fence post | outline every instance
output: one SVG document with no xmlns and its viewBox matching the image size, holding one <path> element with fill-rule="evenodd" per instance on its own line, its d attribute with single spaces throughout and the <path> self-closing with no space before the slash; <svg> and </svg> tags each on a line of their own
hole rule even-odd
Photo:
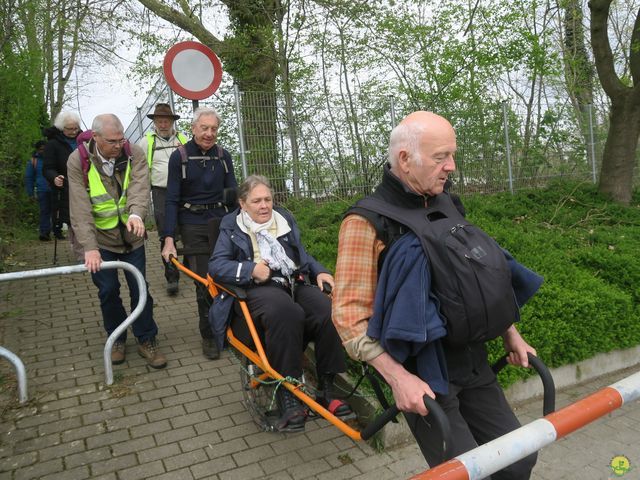
<svg viewBox="0 0 640 480">
<path fill-rule="evenodd" d="M 391 125 L 391 129 L 393 129 L 396 125 L 396 120 L 395 103 L 395 99 L 393 95 L 389 95 L 390 107 Z"/>
<path fill-rule="evenodd" d="M 589 130 L 589 150 L 591 158 L 592 168 L 592 180 L 595 185 L 597 181 L 596 170 L 596 165 L 595 142 L 593 126 L 593 111 L 592 106 L 590 103 L 587 107 L 588 120 Z"/>
<path fill-rule="evenodd" d="M 508 122 L 507 107 L 507 103 L 505 99 L 502 103 L 504 132 L 505 138 L 506 155 L 508 170 L 509 189 L 512 195 L 514 193 L 513 188 L 513 177 L 512 170 L 511 155 L 509 135 L 508 129 L 509 125 Z"/>
<path fill-rule="evenodd" d="M 175 106 L 173 92 L 171 88 L 166 84 L 165 83 L 165 87 L 167 91 L 168 101 L 169 104 L 172 112 L 175 112 Z"/>
<path fill-rule="evenodd" d="M 236 107 L 236 114 L 238 127 L 239 143 L 240 152 L 242 167 L 243 176 L 245 179 L 248 175 L 248 171 L 245 150 L 243 130 L 243 124 L 240 103 L 240 94 L 238 85 L 234 83 L 234 95 Z"/>
<path fill-rule="evenodd" d="M 139 139 L 140 137 L 141 139 L 144 133 L 143 129 L 141 113 L 141 108 L 143 107 L 136 107 L 137 111 L 136 117 L 137 119 L 138 125 L 138 129 L 140 133 Z"/>
</svg>

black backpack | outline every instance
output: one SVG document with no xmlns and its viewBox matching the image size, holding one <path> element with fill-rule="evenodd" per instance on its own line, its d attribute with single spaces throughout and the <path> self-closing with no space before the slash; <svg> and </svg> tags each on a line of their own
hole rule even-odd
<svg viewBox="0 0 640 480">
<path fill-rule="evenodd" d="M 408 209 L 393 205 L 373 196 L 363 199 L 356 203 L 352 213 L 360 213 L 367 210 L 391 219 L 412 230 L 420 240 L 429 261 L 431 277 L 431 290 L 438 300 L 440 313 L 446 323 L 448 344 L 459 346 L 474 342 L 483 342 L 497 337 L 505 332 L 511 324 L 519 319 L 519 312 L 512 286 L 510 269 L 503 250 L 489 235 L 466 220 L 456 208 L 448 192 L 430 198 L 427 209 Z M 378 231 L 383 222 L 372 222 L 377 229 L 379 239 L 389 238 L 389 232 Z M 370 221 L 372 217 L 365 215 Z"/>
</svg>

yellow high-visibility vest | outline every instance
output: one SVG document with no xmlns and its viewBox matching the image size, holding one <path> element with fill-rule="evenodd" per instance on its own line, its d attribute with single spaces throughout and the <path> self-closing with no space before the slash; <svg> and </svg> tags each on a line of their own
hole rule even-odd
<svg viewBox="0 0 640 480">
<path fill-rule="evenodd" d="M 96 228 L 103 230 L 115 228 L 118 224 L 119 218 L 125 225 L 130 215 L 126 212 L 127 192 L 130 180 L 131 162 L 128 160 L 124 180 L 122 193 L 117 202 L 107 191 L 103 183 L 100 174 L 92 162 L 88 172 L 88 179 L 89 193 L 92 206 L 92 212 Z"/>
<path fill-rule="evenodd" d="M 151 171 L 152 166 L 154 150 L 156 137 L 157 133 L 150 131 L 146 132 L 147 144 L 147 159 L 149 168 Z M 183 134 L 178 132 L 176 135 L 177 138 L 181 144 L 185 144 L 188 140 Z"/>
</svg>

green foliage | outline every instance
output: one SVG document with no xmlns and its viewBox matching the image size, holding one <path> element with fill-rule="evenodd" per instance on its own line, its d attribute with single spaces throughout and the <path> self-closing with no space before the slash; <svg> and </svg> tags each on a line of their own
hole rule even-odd
<svg viewBox="0 0 640 480">
<path fill-rule="evenodd" d="M 483 228 L 522 263 L 543 276 L 545 280 L 539 292 L 523 307 L 518 328 L 528 342 L 536 348 L 543 361 L 550 367 L 557 367 L 587 359 L 599 353 L 640 345 L 640 258 L 637 254 L 637 247 L 640 243 L 640 195 L 636 192 L 633 203 L 627 207 L 608 202 L 592 184 L 557 182 L 542 190 L 523 191 L 514 195 L 506 193 L 489 196 L 471 195 L 463 197 L 469 220 Z M 307 249 L 329 268 L 334 268 L 337 249 L 337 236 L 341 219 L 350 203 L 336 202 L 317 205 L 311 202 L 296 202 L 289 205 L 299 222 Z M 499 377 L 505 386 L 534 373 L 520 368 L 506 368 Z M 489 343 L 490 356 L 494 361 L 504 354 L 501 339 Z"/>
<path fill-rule="evenodd" d="M 23 185 L 23 174 L 27 160 L 31 157 L 33 143 L 41 138 L 40 127 L 45 120 L 44 105 L 43 80 L 41 73 L 41 59 L 24 45 L 23 33 L 12 22 L 16 22 L 31 11 L 33 7 L 32 2 L 26 2 L 14 14 L 16 18 L 6 19 L 12 27 L 7 31 L 0 46 L 0 119 L 0 168 L 3 180 L 0 184 L 0 258 L 8 242 L 15 239 L 14 233 L 19 223 L 23 224 L 31 220 L 30 215 L 33 211 L 27 203 Z"/>
</svg>

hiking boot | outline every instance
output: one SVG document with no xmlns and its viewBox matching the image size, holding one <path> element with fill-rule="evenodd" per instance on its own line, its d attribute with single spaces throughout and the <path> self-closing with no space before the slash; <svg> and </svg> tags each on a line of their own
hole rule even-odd
<svg viewBox="0 0 640 480">
<path fill-rule="evenodd" d="M 126 357 L 125 346 L 125 342 L 121 341 L 115 341 L 112 347 L 111 356 L 111 361 L 113 365 L 119 365 L 124 363 Z"/>
<path fill-rule="evenodd" d="M 306 410 L 298 398 L 283 386 L 280 386 L 276 393 L 276 397 L 280 415 L 275 424 L 276 431 L 284 432 L 298 432 L 304 430 L 306 418 Z"/>
<path fill-rule="evenodd" d="M 50 241 L 51 239 L 49 235 L 50 234 L 43 234 L 39 236 L 39 240 L 42 241 Z"/>
<path fill-rule="evenodd" d="M 353 412 L 350 406 L 343 400 L 336 398 L 335 393 L 335 385 L 334 387 L 335 374 L 325 374 L 320 376 L 318 391 L 316 395 L 316 401 L 334 415 L 339 418 L 345 418 L 353 415 Z"/>
<path fill-rule="evenodd" d="M 208 359 L 214 360 L 219 358 L 220 354 L 219 349 L 216 342 L 214 338 L 202 338 L 202 347 L 203 355 Z"/>
<path fill-rule="evenodd" d="M 146 341 L 138 345 L 138 351 L 139 355 L 146 359 L 149 366 L 155 369 L 160 369 L 165 367 L 167 363 L 166 357 L 158 350 L 158 346 L 157 342 L 155 338 Z"/>
<path fill-rule="evenodd" d="M 178 281 L 173 281 L 167 283 L 166 291 L 169 296 L 174 296 L 178 294 L 179 290 L 179 285 Z"/>
</svg>

